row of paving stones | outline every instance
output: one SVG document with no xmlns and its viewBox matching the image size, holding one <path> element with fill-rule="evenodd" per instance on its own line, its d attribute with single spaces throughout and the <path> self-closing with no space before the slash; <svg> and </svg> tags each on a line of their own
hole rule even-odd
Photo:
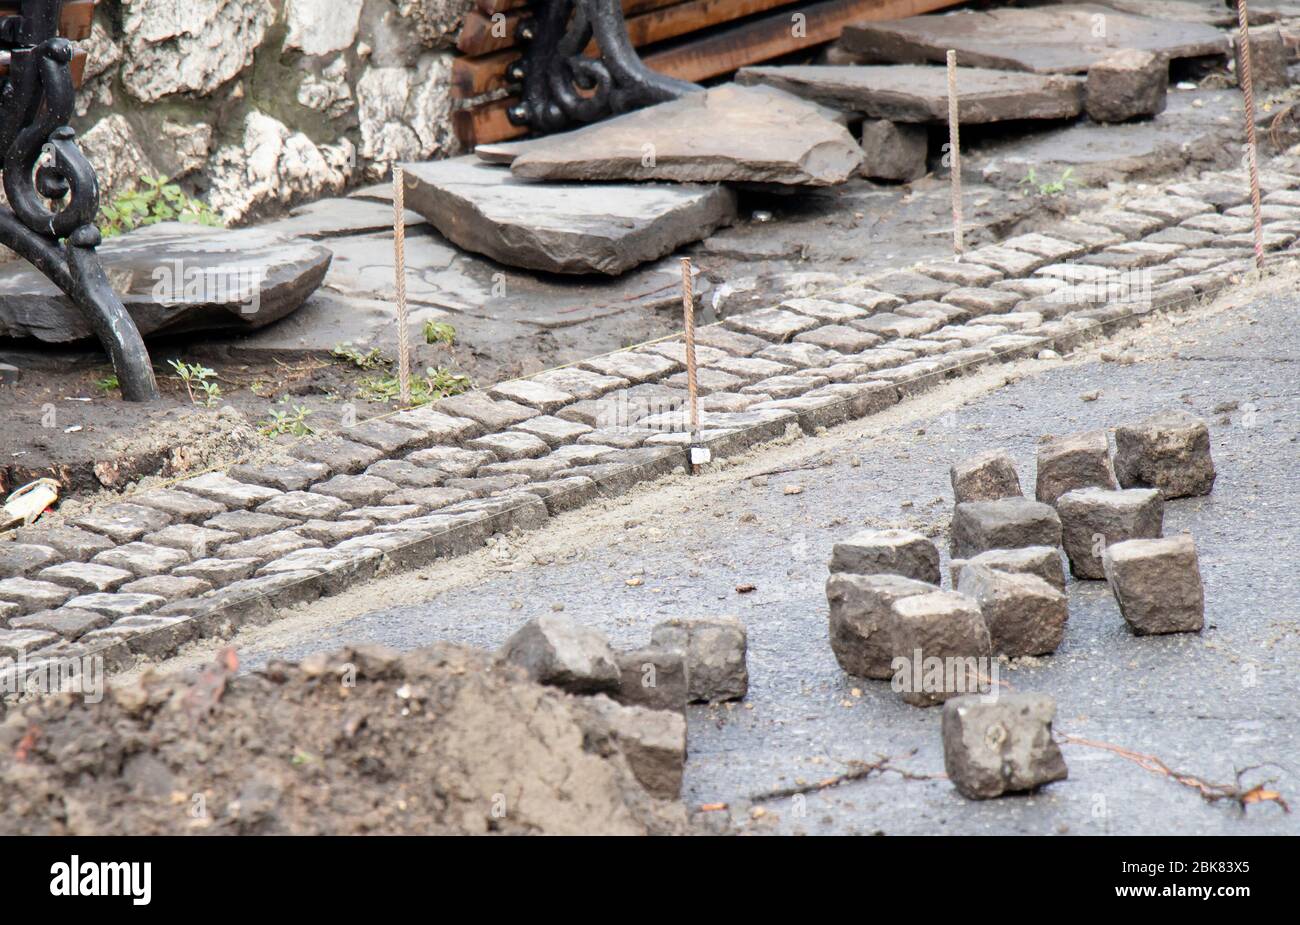
<svg viewBox="0 0 1300 925">
<path fill-rule="evenodd" d="M 195 638 L 230 635 L 242 625 L 269 622 L 286 606 L 338 592 L 356 582 L 478 549 L 492 534 L 537 528 L 554 515 L 688 467 L 684 345 L 679 338 L 612 354 L 348 427 L 336 435 L 302 441 L 281 461 L 209 473 L 93 510 L 61 526 L 25 528 L 0 551 L 0 656 L 23 660 L 8 671 L 34 671 L 47 659 L 99 655 L 111 671 L 145 658 L 164 658 Z M 1138 324 L 1146 312 L 1188 304 L 1222 289 L 1253 266 L 1250 210 L 1240 177 L 1210 175 L 1052 229 L 1050 234 L 1025 234 L 969 252 L 961 262 L 939 261 L 732 317 L 697 332 L 703 440 L 718 458 L 798 430 L 808 433 L 871 414 L 983 365 L 1054 351 L 1064 353 L 1117 327 Z M 1300 239 L 1300 163 L 1278 158 L 1263 175 L 1265 242 L 1270 251 L 1289 248 Z"/>
</svg>

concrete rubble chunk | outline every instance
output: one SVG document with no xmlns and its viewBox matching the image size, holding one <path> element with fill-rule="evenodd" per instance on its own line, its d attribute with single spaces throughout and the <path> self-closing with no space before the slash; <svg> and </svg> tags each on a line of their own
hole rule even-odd
<svg viewBox="0 0 1300 925">
<path fill-rule="evenodd" d="M 860 174 L 873 179 L 908 182 L 919 178 L 927 174 L 928 134 L 926 127 L 881 119 L 867 119 L 862 125 L 859 143 L 864 155 Z"/>
<path fill-rule="evenodd" d="M 892 685 L 907 703 L 916 706 L 930 706 L 961 694 L 979 692 L 988 682 L 988 669 L 983 664 L 992 654 L 989 632 L 976 601 L 964 594 L 936 589 L 928 593 L 903 596 L 890 605 L 888 640 L 895 657 Z"/>
<path fill-rule="evenodd" d="M 651 631 L 651 645 L 685 651 L 689 701 L 710 703 L 743 699 L 748 690 L 747 649 L 747 633 L 743 623 L 733 617 L 710 617 L 695 619 L 673 619 L 659 624 Z"/>
<path fill-rule="evenodd" d="M 1077 578 L 1100 580 L 1106 577 L 1101 555 L 1112 544 L 1132 539 L 1161 537 L 1163 527 L 1163 502 L 1160 491 L 1152 489 L 1107 490 L 1093 487 L 1066 492 L 1057 499 L 1056 508 L 1062 524 L 1063 546 L 1069 560 L 1072 574 Z"/>
<path fill-rule="evenodd" d="M 895 653 L 889 631 L 892 603 L 907 596 L 930 593 L 936 589 L 933 585 L 896 575 L 885 574 L 865 575 L 838 572 L 830 575 L 825 586 L 829 607 L 829 631 L 831 647 L 839 664 L 845 671 L 854 676 L 884 680 L 893 677 L 893 658 Z"/>
<path fill-rule="evenodd" d="M 547 614 L 525 624 L 506 641 L 499 653 L 501 660 L 522 667 L 533 680 L 578 694 L 611 693 L 618 691 L 621 677 L 616 657 L 604 635 L 598 631 L 581 625 L 561 614 Z"/>
<path fill-rule="evenodd" d="M 862 160 L 862 153 L 845 128 L 824 108 L 772 87 L 725 84 L 631 112 L 587 127 L 525 143 L 509 168 L 515 176 L 533 179 L 597 181 L 622 180 L 666 180 L 681 183 L 718 182 L 747 182 L 818 186 L 840 184 L 853 175 Z"/>
<path fill-rule="evenodd" d="M 607 731 L 618 745 L 636 778 L 649 794 L 660 799 L 674 800 L 680 797 L 687 745 L 686 719 L 680 712 L 657 710 L 635 705 L 619 704 L 601 693 L 586 700 L 583 705 L 592 715 L 598 727 Z"/>
<path fill-rule="evenodd" d="M 408 206 L 426 217 L 442 234 L 461 247 L 510 266 L 555 273 L 619 275 L 639 265 L 661 257 L 732 222 L 736 215 L 735 193 L 717 185 L 536 183 L 513 176 L 508 169 L 484 164 L 471 155 L 426 163 L 403 165 L 410 184 L 406 196 Z"/>
<path fill-rule="evenodd" d="M 961 571 L 957 590 L 975 600 L 987 625 L 994 653 L 1014 658 L 1029 655 L 1044 655 L 1055 651 L 1063 637 L 1068 616 L 1068 604 L 1065 594 L 1036 575 L 1000 571 L 981 564 L 968 563 Z"/>
<path fill-rule="evenodd" d="M 668 647 L 650 645 L 617 654 L 617 660 L 621 678 L 618 691 L 614 696 L 620 703 L 645 707 L 654 710 L 667 710 L 684 711 L 688 700 L 686 657 L 684 650 Z"/>
<path fill-rule="evenodd" d="M 1064 592 L 1066 584 L 1065 573 L 1059 548 L 1047 546 L 1029 546 L 1016 549 L 990 549 L 968 559 L 952 559 L 948 564 L 953 588 L 959 587 L 961 572 L 967 564 L 977 564 L 1001 571 L 1022 574 L 1029 574 L 1037 576 L 1058 590 Z"/>
<path fill-rule="evenodd" d="M 998 449 L 986 452 L 953 465 L 950 469 L 950 479 L 956 503 L 975 501 L 989 501 L 1022 496 L 1022 491 L 1014 462 L 1005 450 Z"/>
<path fill-rule="evenodd" d="M 970 558 L 983 552 L 996 549 L 1014 549 L 1032 546 L 1060 547 L 1061 541 L 1061 524 L 1056 511 L 1049 505 L 1023 498 L 1007 498 L 994 501 L 968 502 L 957 504 L 954 510 L 951 529 L 951 551 L 955 558 Z"/>
<path fill-rule="evenodd" d="M 895 20 L 847 25 L 839 43 L 849 51 L 870 56 L 873 60 L 912 63 L 920 61 L 945 62 L 948 49 L 956 50 L 959 63 L 970 66 L 1049 74 L 1082 73 L 1117 48 L 1133 48 L 1162 53 L 1169 59 L 1225 54 L 1228 46 L 1221 31 L 1200 23 L 1176 22 L 1131 15 L 1091 3 L 1064 3 L 1031 9 L 1005 8 L 949 15 L 911 17 Z M 1098 15 L 1104 17 L 1105 36 L 1096 35 Z"/>
<path fill-rule="evenodd" d="M 1040 445 L 1038 452 L 1035 495 L 1038 501 L 1053 505 L 1059 497 L 1066 492 L 1081 488 L 1092 487 L 1114 489 L 1118 487 L 1109 454 L 1109 446 L 1105 430 L 1096 430 L 1052 439 Z"/>
<path fill-rule="evenodd" d="M 939 553 L 933 542 L 922 534 L 902 529 L 862 530 L 847 539 L 834 544 L 829 568 L 832 573 L 841 572 L 866 575 L 881 574 L 898 575 L 937 586 L 940 581 Z"/>
<path fill-rule="evenodd" d="M 1185 411 L 1173 409 L 1158 413 L 1135 423 L 1121 425 L 1115 428 L 1116 449 L 1114 463 L 1116 476 L 1123 487 L 1147 486 L 1159 488 L 1166 499 L 1210 494 L 1216 477 L 1216 471 L 1212 460 L 1208 427 L 1204 421 Z"/>
<path fill-rule="evenodd" d="M 1032 693 L 1001 693 L 993 702 L 977 696 L 955 698 L 945 703 L 942 720 L 945 771 L 957 790 L 968 799 L 990 799 L 1011 792 L 1029 791 L 1055 781 L 1066 779 L 1068 772 L 1059 748 L 1052 738 L 1052 725 L 1056 710 L 1055 700 L 1047 695 Z"/>
<path fill-rule="evenodd" d="M 292 240 L 258 228 L 222 229 L 177 222 L 163 222 L 106 240 L 97 251 L 111 280 L 121 281 L 114 290 L 143 335 L 167 335 L 224 329 L 242 331 L 263 327 L 297 310 L 325 278 L 332 256 L 327 248 L 300 240 Z M 33 337 L 46 342 L 70 342 L 95 336 L 89 320 L 56 286 L 34 268 L 24 264 L 10 267 L 0 282 L 0 336 Z M 206 285 L 195 285 L 193 268 L 201 268 Z"/>
<path fill-rule="evenodd" d="M 1165 110 L 1170 70 L 1168 60 L 1161 55 L 1135 48 L 1124 48 L 1110 54 L 1089 68 L 1086 84 L 1086 111 L 1094 122 L 1117 123 L 1139 118 L 1150 118 Z"/>
<path fill-rule="evenodd" d="M 1157 539 L 1134 539 L 1108 546 L 1103 556 L 1106 578 L 1125 620 L 1135 635 L 1201 631 L 1204 621 L 1204 594 L 1194 540 L 1189 534 Z"/>
<path fill-rule="evenodd" d="M 787 66 L 764 66 L 744 68 L 737 73 L 737 83 L 770 85 L 828 106 L 861 113 L 872 119 L 904 123 L 946 123 L 948 116 L 947 68 L 929 65 L 899 64 L 895 65 Z M 958 67 L 958 107 L 962 126 L 1012 120 L 1073 118 L 1083 110 L 1080 80 L 983 68 Z"/>
</svg>

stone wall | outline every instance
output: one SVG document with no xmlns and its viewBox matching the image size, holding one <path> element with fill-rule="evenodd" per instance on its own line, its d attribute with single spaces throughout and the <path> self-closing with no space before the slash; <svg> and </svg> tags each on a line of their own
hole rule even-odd
<svg viewBox="0 0 1300 925">
<path fill-rule="evenodd" d="M 99 171 L 105 201 L 135 184 L 143 174 L 175 177 L 212 206 L 228 224 L 241 224 L 301 202 L 384 177 L 395 160 L 429 159 L 457 153 L 450 121 L 450 70 L 456 33 L 473 0 L 101 0 L 91 38 L 84 43 L 89 57 L 75 123 L 85 151 Z"/>
</svg>

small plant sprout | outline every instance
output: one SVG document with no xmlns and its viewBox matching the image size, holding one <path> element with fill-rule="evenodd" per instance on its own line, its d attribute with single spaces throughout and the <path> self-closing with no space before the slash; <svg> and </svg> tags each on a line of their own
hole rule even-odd
<svg viewBox="0 0 1300 925">
<path fill-rule="evenodd" d="M 137 187 L 120 194 L 110 203 L 104 204 L 100 209 L 99 222 L 104 237 L 111 237 L 141 227 L 165 221 L 176 221 L 214 226 L 221 224 L 217 216 L 207 204 L 186 194 L 178 185 L 171 183 L 167 177 L 152 177 L 144 176 Z"/>
<path fill-rule="evenodd" d="M 1065 192 L 1069 184 L 1074 182 L 1073 177 L 1073 168 L 1066 168 L 1059 178 L 1053 181 L 1040 180 L 1034 168 L 1030 167 L 1020 185 L 1033 187 L 1039 195 L 1048 196 L 1054 196 Z"/>
<path fill-rule="evenodd" d="M 342 343 L 335 346 L 330 352 L 333 357 L 346 361 L 360 369 L 369 370 L 385 368 L 391 365 L 392 360 L 383 355 L 379 348 L 375 347 L 364 353 L 351 344 Z"/>
<path fill-rule="evenodd" d="M 168 363 L 176 372 L 176 378 L 182 382 L 192 403 L 213 407 L 219 402 L 222 393 L 219 384 L 213 381 L 217 371 L 199 364 L 191 364 L 172 358 Z"/>
<path fill-rule="evenodd" d="M 302 406 L 296 405 L 289 411 L 278 409 L 271 409 L 269 419 L 258 422 L 259 430 L 264 436 L 274 438 L 284 435 L 290 435 L 296 437 L 303 437 L 311 435 L 316 431 L 306 422 L 306 418 L 312 414 L 311 410 Z"/>
<path fill-rule="evenodd" d="M 426 344 L 441 344 L 451 347 L 455 344 L 456 331 L 454 326 L 449 323 L 430 320 L 425 323 L 424 330 Z"/>
</svg>

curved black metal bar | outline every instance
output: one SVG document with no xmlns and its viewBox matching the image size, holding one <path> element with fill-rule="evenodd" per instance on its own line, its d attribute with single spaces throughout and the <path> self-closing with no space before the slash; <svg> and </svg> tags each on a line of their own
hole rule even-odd
<svg viewBox="0 0 1300 925">
<path fill-rule="evenodd" d="M 696 85 L 659 74 L 644 66 L 629 39 L 619 0 L 538 0 L 540 8 L 520 36 L 529 42 L 521 64 L 513 73 L 522 80 L 521 102 L 508 113 L 512 121 L 546 133 L 677 97 L 700 88 Z M 583 53 L 593 36 L 601 54 L 596 59 Z"/>
<path fill-rule="evenodd" d="M 10 72 L 0 91 L 0 149 L 3 153 L 3 185 L 11 209 L 0 208 L 0 241 L 23 257 L 65 292 L 89 319 L 92 327 L 111 357 L 125 400 L 144 401 L 159 398 L 150 358 L 136 326 L 109 283 L 95 251 L 102 239 L 94 223 L 99 207 L 99 186 L 95 172 L 76 144 L 75 133 L 67 124 L 73 110 L 75 92 L 70 69 L 73 45 L 56 34 L 62 0 L 23 0 L 20 15 L 0 22 L 0 43 L 10 45 Z"/>
</svg>

